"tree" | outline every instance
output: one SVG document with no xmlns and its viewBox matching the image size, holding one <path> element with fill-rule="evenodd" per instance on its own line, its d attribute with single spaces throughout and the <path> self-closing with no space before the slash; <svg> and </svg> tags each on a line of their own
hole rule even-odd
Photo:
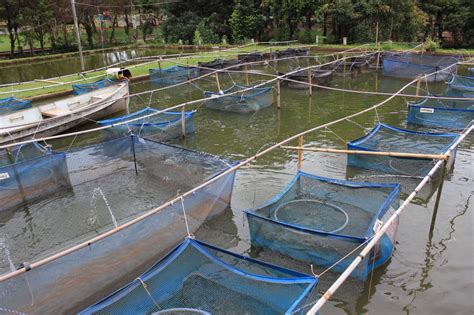
<svg viewBox="0 0 474 315">
<path fill-rule="evenodd" d="M 239 0 L 236 5 L 230 17 L 229 22 L 232 31 L 232 35 L 234 42 L 241 42 L 247 39 L 259 39 L 261 34 L 262 34 L 265 23 L 264 21 L 264 17 L 259 7 L 259 2 L 251 0 Z"/>
<path fill-rule="evenodd" d="M 36 39 L 40 44 L 40 48 L 44 52 L 46 35 L 49 33 L 51 38 L 53 15 L 53 11 L 49 4 L 44 0 L 31 0 L 26 2 L 21 11 L 20 18 L 22 22 L 22 25 L 29 29 L 29 33 L 32 34 L 30 39 Z"/>
<path fill-rule="evenodd" d="M 6 24 L 9 35 L 10 43 L 10 57 L 13 58 L 15 49 L 15 42 L 18 38 L 19 41 L 18 29 L 20 26 L 20 9 L 21 5 L 19 1 L 11 0 L 0 0 L 0 19 L 1 19 L 7 22 Z"/>
</svg>

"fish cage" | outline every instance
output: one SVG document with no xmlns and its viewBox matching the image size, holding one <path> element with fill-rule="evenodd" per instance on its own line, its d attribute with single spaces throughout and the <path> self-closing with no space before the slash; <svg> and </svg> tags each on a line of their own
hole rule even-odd
<svg viewBox="0 0 474 315">
<path fill-rule="evenodd" d="M 199 69 L 195 67 L 188 67 L 176 65 L 176 66 L 169 67 L 164 69 L 158 68 L 160 69 L 149 69 L 150 79 L 153 83 L 157 83 L 165 85 L 171 85 L 186 82 L 187 80 L 195 78 L 199 76 Z"/>
<path fill-rule="evenodd" d="M 164 141 L 170 140 L 195 133 L 194 115 L 195 111 L 189 111 L 184 113 L 184 122 L 182 112 L 169 111 L 155 114 L 161 110 L 153 108 L 147 107 L 136 112 L 124 116 L 98 121 L 98 124 L 102 126 L 111 126 L 110 128 L 103 130 L 104 137 L 107 139 L 122 137 L 131 133 L 140 137 L 144 137 L 155 140 Z M 133 119 L 138 119 L 125 124 L 116 125 Z"/>
<path fill-rule="evenodd" d="M 446 95 L 454 97 L 463 97 L 474 98 L 474 77 L 469 76 L 465 76 L 453 75 L 451 79 L 448 83 L 446 90 Z"/>
<path fill-rule="evenodd" d="M 14 97 L 7 97 L 9 98 L 4 98 L 0 99 L 0 115 L 2 114 L 6 114 L 11 113 L 15 111 L 31 108 L 32 107 L 32 103 L 30 100 L 26 100 L 18 99 Z"/>
<path fill-rule="evenodd" d="M 321 70 L 311 69 L 311 83 L 318 85 L 328 85 L 331 83 L 333 76 L 333 70 Z M 284 76 L 289 79 L 303 82 L 308 83 L 308 70 L 302 70 L 297 72 L 290 74 L 289 75 L 285 73 L 279 72 L 279 76 Z M 282 80 L 282 85 L 286 85 L 290 88 L 295 89 L 308 89 L 308 85 L 290 81 Z"/>
<path fill-rule="evenodd" d="M 272 105 L 274 101 L 273 96 L 273 87 L 259 87 L 259 88 L 234 84 L 232 87 L 223 91 L 215 92 L 205 91 L 204 94 L 206 98 L 211 98 L 210 100 L 206 100 L 205 103 L 207 108 L 245 114 L 254 112 Z M 249 89 L 251 90 L 239 92 L 240 90 Z M 226 95 L 226 94 L 234 93 L 230 95 Z"/>
<path fill-rule="evenodd" d="M 429 82 L 438 82 L 447 81 L 452 76 L 455 71 L 457 62 L 459 61 L 459 58 L 454 56 L 441 56 L 425 54 L 409 53 L 384 53 L 382 58 L 383 62 L 383 75 L 391 77 L 407 79 L 414 79 L 420 75 L 424 75 L 439 71 L 437 73 L 427 77 L 426 80 Z"/>
<path fill-rule="evenodd" d="M 61 190 L 70 188 L 71 183 L 69 179 L 65 153 L 61 152 L 53 152 L 50 147 L 45 147 L 35 142 L 33 143 L 20 145 L 7 149 L 2 150 L 0 154 L 0 201 L 0 213 L 14 210 L 19 208 L 26 207 L 31 203 L 42 199 Z"/>
<path fill-rule="evenodd" d="M 450 129 L 463 129 L 469 125 L 474 118 L 474 101 L 462 101 L 454 100 L 448 101 L 436 99 L 426 98 L 419 101 L 408 103 L 408 110 L 407 123 L 420 126 Z"/>
<path fill-rule="evenodd" d="M 26 210 L 0 214 L 2 221 L 0 232 L 3 237 L 1 249 L 9 249 L 0 253 L 0 298 L 2 307 L 30 314 L 54 314 L 73 313 L 95 302 L 106 293 L 116 290 L 131 280 L 130 275 L 143 273 L 145 268 L 161 258 L 172 248 L 181 242 L 186 235 L 194 233 L 207 220 L 220 214 L 229 207 L 235 172 L 226 172 L 231 166 L 230 162 L 209 154 L 193 151 L 135 136 L 125 137 L 66 151 L 67 172 L 70 182 L 69 189 L 55 192 L 37 202 L 29 202 Z M 177 202 L 170 203 L 179 194 L 190 190 L 211 179 L 212 182 Z"/>
<path fill-rule="evenodd" d="M 230 70 L 241 70 L 242 68 L 242 61 L 237 59 L 215 59 L 215 60 L 207 62 L 198 62 L 198 66 L 200 69 L 200 73 L 204 74 L 212 72 L 215 69 L 223 69 L 231 67 Z"/>
<path fill-rule="evenodd" d="M 125 286 L 79 313 L 83 315 L 90 314 L 304 314 L 308 304 L 316 299 L 316 278 L 261 262 L 188 238 L 147 271 Z"/>
<path fill-rule="evenodd" d="M 379 123 L 371 132 L 360 138 L 349 142 L 347 146 L 349 150 L 411 153 L 420 154 L 444 154 L 452 145 L 457 139 L 459 135 L 455 133 L 444 133 L 422 132 L 402 129 Z M 437 161 L 430 159 L 423 159 L 407 158 L 388 156 L 373 156 L 361 154 L 348 154 L 348 166 L 374 170 L 387 174 L 398 175 L 413 177 L 424 177 L 430 171 Z M 455 151 L 449 158 L 448 166 L 450 167 L 454 164 L 455 158 Z"/>
<path fill-rule="evenodd" d="M 76 84 L 72 84 L 73 93 L 74 95 L 78 95 L 91 92 L 100 89 L 111 86 L 115 84 L 122 82 L 117 80 L 112 80 L 108 78 L 105 78 L 92 83 Z"/>
<path fill-rule="evenodd" d="M 377 230 L 394 212 L 399 206 L 399 184 L 381 184 L 362 182 L 355 182 L 321 177 L 299 171 L 286 188 L 277 195 L 263 204 L 246 212 L 249 225 L 252 245 L 262 247 L 310 264 L 327 267 L 332 267 L 332 271 L 343 272 L 361 250 L 360 246 L 374 235 Z M 394 221 L 377 245 L 374 251 L 361 263 L 352 276 L 364 281 L 372 269 L 384 264 L 391 256 L 394 246 L 398 221 Z"/>
</svg>

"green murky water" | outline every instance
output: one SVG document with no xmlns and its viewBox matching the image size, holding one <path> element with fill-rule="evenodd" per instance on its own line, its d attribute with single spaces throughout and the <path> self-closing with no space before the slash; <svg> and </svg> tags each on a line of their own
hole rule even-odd
<svg viewBox="0 0 474 315">
<path fill-rule="evenodd" d="M 358 314 L 362 313 L 383 314 L 466 314 L 472 312 L 474 289 L 473 223 L 472 204 L 474 173 L 472 162 L 474 154 L 474 143 L 472 135 L 458 149 L 455 167 L 445 184 L 437 219 L 432 234 L 429 233 L 434 203 L 434 184 L 422 191 L 417 199 L 407 207 L 400 220 L 395 252 L 389 263 L 376 270 L 366 283 L 351 279 L 345 283 L 323 310 L 322 314 Z M 196 134 L 174 142 L 181 146 L 222 156 L 234 160 L 240 160 L 296 133 L 362 110 L 384 99 L 386 97 L 316 89 L 312 97 L 308 97 L 307 92 L 282 88 L 281 109 L 272 106 L 253 114 L 244 115 L 208 110 L 202 105 L 192 107 L 196 110 Z M 310 273 L 309 266 L 263 251 L 256 251 L 250 248 L 248 226 L 242 211 L 260 204 L 273 196 L 288 184 L 296 171 L 296 153 L 276 149 L 237 173 L 231 207 L 226 213 L 205 224 L 196 234 L 197 238 L 231 250 L 287 267 Z M 368 113 L 305 137 L 305 142 L 320 146 L 344 148 L 347 141 L 361 136 L 368 131 L 379 121 L 406 128 L 406 103 L 402 97 L 388 103 L 377 111 Z M 342 179 L 375 180 L 346 167 L 346 156 L 323 153 L 303 153 L 302 171 L 318 175 Z M 216 89 L 214 79 L 203 79 L 194 86 L 157 92 L 132 98 L 131 110 L 135 110 L 147 105 L 158 108 L 168 107 L 188 100 L 202 98 L 202 89 Z M 388 79 L 375 72 L 370 72 L 355 78 L 335 77 L 331 86 L 358 90 L 394 92 L 408 81 Z M 243 75 L 221 75 L 221 87 L 228 87 L 234 82 L 245 83 Z M 159 88 L 151 82 L 141 82 L 131 85 L 132 94 Z M 333 272 L 320 277 L 319 292 L 324 292 L 337 277 Z M 256 67 L 255 70 L 273 73 L 276 68 L 283 70 L 296 66 L 296 64 L 281 63 L 277 65 Z M 77 137 L 72 145 L 78 146 L 100 140 L 100 134 Z M 405 179 L 394 179 L 402 182 L 403 197 L 416 185 L 416 181 Z M 71 146 L 72 138 L 53 143 L 56 148 Z M 266 78 L 253 74 L 250 79 L 253 83 Z M 443 85 L 429 87 L 431 91 L 442 91 Z M 414 89 L 408 89 L 406 93 L 414 93 Z M 109 194 L 108 199 L 113 200 L 114 196 Z"/>
</svg>

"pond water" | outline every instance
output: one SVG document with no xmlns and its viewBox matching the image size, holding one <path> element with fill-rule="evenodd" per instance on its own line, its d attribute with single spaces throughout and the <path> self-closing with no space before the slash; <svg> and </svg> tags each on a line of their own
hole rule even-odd
<svg viewBox="0 0 474 315">
<path fill-rule="evenodd" d="M 472 165 L 474 154 L 474 139 L 471 135 L 458 149 L 456 163 L 445 184 L 436 222 L 430 234 L 430 226 L 434 204 L 436 183 L 432 183 L 409 205 L 401 216 L 395 251 L 389 263 L 375 270 L 366 282 L 349 279 L 322 310 L 322 314 L 359 314 L 363 313 L 384 314 L 466 314 L 472 312 L 474 291 L 473 222 L 472 203 L 474 172 Z M 274 105 L 253 114 L 238 114 L 205 109 L 205 105 L 193 106 L 197 111 L 195 119 L 195 134 L 173 141 L 177 145 L 238 161 L 294 134 L 362 110 L 386 98 L 382 96 L 316 89 L 310 98 L 305 90 L 294 90 L 282 87 L 280 111 Z M 251 247 L 247 223 L 243 211 L 259 205 L 281 191 L 296 173 L 296 152 L 275 150 L 237 172 L 231 206 L 225 213 L 204 224 L 196 234 L 196 238 L 220 247 L 310 274 L 310 266 L 267 251 Z M 396 98 L 379 109 L 304 137 L 307 145 L 345 148 L 346 142 L 359 137 L 368 132 L 379 121 L 406 129 L 406 99 Z M 304 152 L 302 170 L 312 174 L 340 179 L 402 182 L 402 198 L 416 186 L 417 180 L 404 178 L 383 178 L 347 167 L 346 155 Z M 202 79 L 194 85 L 142 95 L 131 100 L 132 111 L 148 105 L 157 108 L 165 108 L 188 100 L 202 98 L 203 90 L 216 90 L 215 79 Z M 394 92 L 408 82 L 382 77 L 381 73 L 369 72 L 356 77 L 334 77 L 332 86 L 358 90 Z M 53 142 L 54 149 L 77 147 L 100 141 L 101 135 L 97 133 Z M 245 83 L 244 76 L 224 74 L 219 78 L 222 89 L 231 86 L 233 82 Z M 298 66 L 294 63 L 280 63 L 255 68 L 255 71 L 273 72 Z M 328 272 L 321 277 L 318 287 L 320 293 L 325 292 L 339 274 Z M 147 91 L 160 87 L 150 82 L 146 81 L 132 84 L 131 93 Z M 121 189 L 117 188 L 116 192 L 109 190 L 106 197 L 112 205 L 115 200 L 120 200 Z M 255 83 L 266 78 L 257 74 L 250 76 L 250 81 Z M 442 91 L 444 84 L 428 86 L 431 91 Z M 28 215 L 20 211 L 9 220 Z M 414 94 L 414 87 L 405 91 Z M 324 269 L 316 267 L 316 274 Z M 86 221 L 88 209 L 83 216 Z M 96 126 L 92 124 L 81 128 Z"/>
</svg>

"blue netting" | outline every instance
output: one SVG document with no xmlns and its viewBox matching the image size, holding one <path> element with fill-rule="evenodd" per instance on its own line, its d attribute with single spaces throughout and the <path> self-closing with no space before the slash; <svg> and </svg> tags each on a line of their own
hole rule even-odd
<svg viewBox="0 0 474 315">
<path fill-rule="evenodd" d="M 413 79 L 420 75 L 428 74 L 448 67 L 448 69 L 439 72 L 426 78 L 426 80 L 431 82 L 440 81 L 447 81 L 455 71 L 456 64 L 459 59 L 458 57 L 448 56 L 441 56 L 421 54 L 411 53 L 387 53 L 383 55 L 383 75 L 400 78 Z"/>
<path fill-rule="evenodd" d="M 474 117 L 474 101 L 463 101 L 451 100 L 447 101 L 435 99 L 422 99 L 422 100 L 408 104 L 409 108 L 409 112 L 407 118 L 407 122 L 411 124 L 430 127 L 440 127 L 450 129 L 463 129 L 470 124 Z"/>
<path fill-rule="evenodd" d="M 29 202 L 25 211 L 18 211 L 18 207 L 2 215 L 0 230 L 2 246 L 9 248 L 9 256 L 0 253 L 0 273 L 8 273 L 24 261 L 33 262 L 95 237 L 101 239 L 76 251 L 71 251 L 65 256 L 28 271 L 27 276 L 21 275 L 0 282 L 0 306 L 21 312 L 41 314 L 70 314 L 95 302 L 109 292 L 113 292 L 143 272 L 145 268 L 160 259 L 172 248 L 181 242 L 187 234 L 183 208 L 181 202 L 174 203 L 136 222 L 137 217 L 176 197 L 176 194 L 198 186 L 212 177 L 215 181 L 183 199 L 190 234 L 195 233 L 203 223 L 224 211 L 229 207 L 235 173 L 231 172 L 215 179 L 232 165 L 213 155 L 189 150 L 143 138 L 126 137 L 75 149 L 65 152 L 70 188 L 51 193 L 36 202 Z M 45 165 L 31 162 L 32 170 L 43 170 L 47 168 L 53 174 L 51 163 Z M 114 220 L 124 227 L 115 233 L 107 235 L 114 227 Z M 25 173 L 21 180 L 30 181 L 30 175 Z M 43 188 L 53 185 L 52 181 L 43 182 Z M 30 302 L 34 295 L 34 304 Z"/>
<path fill-rule="evenodd" d="M 98 81 L 92 83 L 76 84 L 72 84 L 73 94 L 76 95 L 87 93 L 116 84 L 121 82 L 116 80 L 112 80 L 108 78 L 105 78 Z"/>
<path fill-rule="evenodd" d="M 78 314 L 147 314 L 169 310 L 170 314 L 175 314 L 172 309 L 194 309 L 198 315 L 204 312 L 215 314 L 289 314 L 316 297 L 314 293 L 317 282 L 315 278 L 243 257 L 191 239 L 187 239 L 164 258 L 141 276 L 121 289 Z M 146 284 L 147 292 L 142 286 Z"/>
<path fill-rule="evenodd" d="M 148 117 L 136 120 L 130 123 L 112 127 L 103 131 L 106 138 L 123 136 L 131 132 L 136 135 L 162 141 L 169 140 L 183 136 L 182 121 L 182 113 L 180 112 L 168 111 Z M 101 126 L 112 125 L 152 114 L 160 111 L 161 110 L 147 107 L 131 114 L 110 119 L 98 121 Z M 194 119 L 195 111 L 190 112 L 185 112 L 185 134 L 191 134 L 195 132 Z"/>
<path fill-rule="evenodd" d="M 56 192 L 61 189 L 70 188 L 70 183 L 65 155 L 64 153 L 53 153 L 49 147 L 43 147 L 35 142 L 30 144 L 20 145 L 7 150 L 3 150 L 0 156 L 0 201 L 0 213 L 9 210 L 24 206 Z"/>
<path fill-rule="evenodd" d="M 8 98 L 4 98 L 0 99 L 0 115 L 3 114 L 7 114 L 16 111 L 24 109 L 27 109 L 32 107 L 32 105 L 30 100 L 24 100 L 18 99 L 14 97 L 10 97 Z"/>
<path fill-rule="evenodd" d="M 465 97 L 474 98 L 474 77 L 462 76 L 454 75 L 448 83 L 446 90 L 446 95 L 456 97 Z"/>
<path fill-rule="evenodd" d="M 210 97 L 214 98 L 205 102 L 207 108 L 240 113 L 248 113 L 255 112 L 263 108 L 268 107 L 273 104 L 273 91 L 271 87 L 253 88 L 247 91 L 226 96 L 226 94 L 239 91 L 250 87 L 235 84 L 230 88 L 218 93 L 207 91 L 203 92 L 206 98 Z M 221 95 L 225 95 L 222 97 L 216 97 Z"/>
<path fill-rule="evenodd" d="M 349 150 L 378 151 L 429 154 L 443 154 L 455 142 L 459 135 L 454 133 L 439 133 L 419 132 L 402 129 L 379 123 L 370 133 L 358 139 L 352 141 L 347 144 Z M 376 170 L 386 174 L 402 175 L 407 176 L 425 176 L 436 163 L 432 160 L 420 159 L 400 158 L 388 156 L 371 156 L 365 155 L 352 154 L 348 155 L 348 165 L 350 166 Z M 455 154 L 452 154 L 450 163 L 454 163 Z"/>
<path fill-rule="evenodd" d="M 302 261 L 321 266 L 329 267 L 353 250 L 368 238 L 374 235 L 374 229 L 379 221 L 384 221 L 390 217 L 398 206 L 399 200 L 399 184 L 376 184 L 355 182 L 332 179 L 316 176 L 302 172 L 298 172 L 289 185 L 279 194 L 254 210 L 246 212 L 249 223 L 252 245 L 261 246 Z M 381 240 L 370 257 L 364 261 L 352 275 L 364 281 L 371 269 L 382 264 L 390 258 L 393 250 L 398 222 L 395 222 Z M 357 251 L 334 267 L 333 271 L 343 271 L 360 251 Z"/>
<path fill-rule="evenodd" d="M 176 84 L 187 81 L 189 79 L 196 78 L 199 74 L 199 69 L 194 67 L 188 67 L 180 66 L 176 65 L 168 68 L 162 69 L 149 69 L 150 76 L 150 80 L 155 83 L 159 83 L 165 85 L 171 85 Z"/>
<path fill-rule="evenodd" d="M 469 69 L 468 67 L 468 71 L 474 75 L 474 67 L 470 67 Z"/>
</svg>

